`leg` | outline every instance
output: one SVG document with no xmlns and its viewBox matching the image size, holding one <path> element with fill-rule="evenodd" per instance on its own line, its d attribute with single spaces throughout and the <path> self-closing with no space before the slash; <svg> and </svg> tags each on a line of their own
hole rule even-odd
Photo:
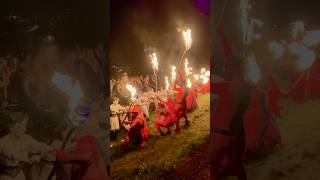
<svg viewBox="0 0 320 180">
<path fill-rule="evenodd" d="M 161 131 L 160 125 L 161 127 L 161 123 L 160 120 L 154 120 L 153 123 L 157 130 L 160 134 L 162 136 L 166 135 Z"/>
</svg>

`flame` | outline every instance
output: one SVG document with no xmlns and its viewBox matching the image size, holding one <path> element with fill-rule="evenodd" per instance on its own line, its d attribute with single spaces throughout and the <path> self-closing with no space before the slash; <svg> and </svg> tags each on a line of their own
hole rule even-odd
<svg viewBox="0 0 320 180">
<path fill-rule="evenodd" d="M 169 77 L 165 76 L 166 86 L 166 90 L 169 90 L 169 83 L 168 78 Z"/>
<path fill-rule="evenodd" d="M 305 70 L 309 68 L 313 63 L 316 57 L 315 53 L 314 52 L 303 45 L 295 42 L 288 45 L 288 47 L 290 52 L 295 54 L 299 56 L 298 63 L 298 68 L 301 70 Z"/>
<path fill-rule="evenodd" d="M 152 60 L 153 69 L 156 70 L 158 70 L 158 59 L 156 55 L 156 53 L 152 53 L 150 56 Z"/>
<path fill-rule="evenodd" d="M 206 71 L 206 70 L 207 69 L 203 68 L 202 67 L 200 75 L 200 79 L 201 79 L 203 84 L 209 83 L 208 82 L 210 78 L 210 71 Z"/>
<path fill-rule="evenodd" d="M 126 87 L 130 92 L 131 94 L 131 98 L 134 102 L 136 94 L 137 93 L 136 88 L 129 84 L 127 84 Z"/>
<path fill-rule="evenodd" d="M 198 82 L 199 79 L 199 75 L 195 74 L 194 77 Z"/>
<path fill-rule="evenodd" d="M 182 32 L 185 44 L 186 50 L 189 50 L 190 49 L 192 44 L 192 40 L 191 29 L 186 29 L 188 30 L 183 30 Z"/>
<path fill-rule="evenodd" d="M 70 76 L 64 75 L 60 73 L 56 72 L 55 71 L 51 80 L 55 85 L 69 97 L 69 106 L 71 110 L 71 113 L 80 103 L 80 101 L 83 96 L 83 93 L 81 89 L 79 81 L 72 82 L 72 80 Z"/>
<path fill-rule="evenodd" d="M 261 75 L 261 72 L 259 67 L 257 63 L 254 55 L 252 53 L 247 59 L 248 70 L 248 74 L 247 75 L 249 80 L 256 84 L 260 79 Z"/>
<path fill-rule="evenodd" d="M 193 73 L 191 73 L 192 69 L 193 68 L 189 67 L 188 59 L 185 59 L 185 70 L 186 76 L 189 76 L 191 74 Z"/>
<path fill-rule="evenodd" d="M 172 70 L 171 74 L 172 78 L 172 81 L 175 81 L 176 79 L 176 67 L 174 66 L 172 66 Z"/>
<path fill-rule="evenodd" d="M 190 79 L 187 79 L 187 87 L 190 88 L 192 87 L 192 83 L 191 83 Z"/>
<path fill-rule="evenodd" d="M 205 84 L 207 84 L 209 80 L 209 78 L 205 76 L 203 79 L 202 83 Z"/>
</svg>

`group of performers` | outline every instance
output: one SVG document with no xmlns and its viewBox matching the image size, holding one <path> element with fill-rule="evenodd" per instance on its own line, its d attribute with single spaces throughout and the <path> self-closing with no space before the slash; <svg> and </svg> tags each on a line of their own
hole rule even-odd
<svg viewBox="0 0 320 180">
<path fill-rule="evenodd" d="M 216 180 L 226 176 L 236 176 L 241 180 L 247 179 L 243 163 L 245 159 L 252 155 L 261 153 L 268 148 L 281 147 L 282 143 L 280 132 L 276 124 L 276 119 L 282 117 L 282 109 L 279 104 L 280 98 L 291 98 L 298 102 L 302 103 L 308 98 L 320 98 L 320 60 L 316 59 L 313 65 L 307 70 L 299 75 L 286 92 L 281 91 L 277 84 L 277 77 L 272 73 L 263 72 L 262 77 L 264 83 L 256 84 L 247 82 L 244 77 L 245 71 L 244 63 L 242 59 L 233 55 L 220 26 L 219 34 L 223 44 L 225 57 L 224 66 L 225 77 L 223 81 L 219 82 L 212 82 L 211 85 L 214 94 L 218 95 L 217 103 L 215 104 L 215 108 L 211 117 L 211 141 L 210 146 L 211 168 L 211 179 Z"/>
<path fill-rule="evenodd" d="M 135 101 L 128 107 L 124 107 L 119 104 L 119 98 L 114 98 L 113 102 L 110 106 L 111 114 L 110 112 L 111 136 L 111 147 L 113 146 L 112 142 L 116 141 L 120 129 L 123 125 L 127 132 L 125 140 L 126 144 L 132 143 L 142 148 L 150 135 L 150 132 L 147 121 L 149 121 L 149 107 L 150 103 L 146 103 L 148 98 L 155 103 L 156 108 L 155 110 L 156 118 L 152 120 L 152 123 L 161 136 L 163 136 L 171 134 L 171 128 L 174 127 L 173 131 L 177 133 L 180 131 L 180 119 L 184 119 L 186 127 L 191 123 L 188 119 L 187 112 L 195 110 L 198 106 L 197 100 L 198 94 L 198 89 L 195 82 L 191 87 L 187 87 L 187 82 L 180 71 L 179 74 L 179 79 L 175 80 L 172 85 L 172 90 L 166 90 L 155 92 L 147 97 L 142 96 Z M 208 84 L 202 85 L 201 90 L 202 93 L 206 93 L 210 92 L 210 82 L 206 83 Z M 163 132 L 162 128 L 167 130 Z"/>
</svg>

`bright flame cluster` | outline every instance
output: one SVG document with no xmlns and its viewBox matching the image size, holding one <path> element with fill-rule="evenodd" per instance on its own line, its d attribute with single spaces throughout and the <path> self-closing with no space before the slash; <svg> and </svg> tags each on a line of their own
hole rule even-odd
<svg viewBox="0 0 320 180">
<path fill-rule="evenodd" d="M 188 76 L 192 74 L 191 70 L 192 72 L 192 69 L 191 67 L 189 67 L 188 59 L 185 59 L 185 70 L 186 76 Z"/>
<path fill-rule="evenodd" d="M 190 49 L 192 44 L 192 40 L 191 29 L 189 29 L 182 31 L 182 32 L 185 44 L 186 50 L 189 50 Z"/>
<path fill-rule="evenodd" d="M 130 92 L 131 94 L 131 99 L 134 100 L 135 100 L 135 96 L 137 92 L 135 87 L 129 84 L 127 84 L 126 87 Z"/>
<path fill-rule="evenodd" d="M 202 67 L 200 75 L 200 79 L 201 79 L 203 84 L 209 83 L 208 82 L 210 79 L 210 71 L 206 71 L 206 70 L 207 69 L 203 68 Z"/>
<path fill-rule="evenodd" d="M 192 87 L 192 83 L 191 83 L 190 79 L 187 79 L 187 87 L 190 88 Z"/>
<path fill-rule="evenodd" d="M 152 53 L 150 56 L 152 60 L 153 69 L 156 70 L 158 70 L 158 59 L 156 55 L 156 53 Z"/>
<path fill-rule="evenodd" d="M 166 86 L 166 90 L 169 90 L 169 83 L 168 78 L 169 77 L 165 76 Z"/>
<path fill-rule="evenodd" d="M 173 66 L 172 67 L 171 75 L 172 81 L 175 81 L 176 79 L 176 68 L 177 67 Z"/>
</svg>

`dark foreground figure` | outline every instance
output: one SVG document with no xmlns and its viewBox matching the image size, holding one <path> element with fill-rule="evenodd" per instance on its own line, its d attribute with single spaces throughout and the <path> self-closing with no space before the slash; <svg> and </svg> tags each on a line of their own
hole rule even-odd
<svg viewBox="0 0 320 180">
<path fill-rule="evenodd" d="M 211 128 L 212 126 L 210 149 L 211 175 L 211 180 L 218 180 L 225 176 L 229 176 L 231 175 L 236 176 L 241 180 L 246 180 L 246 175 L 243 163 L 245 147 L 245 136 L 243 124 L 243 118 L 250 101 L 250 88 L 244 80 L 244 72 L 243 63 L 241 59 L 234 57 L 228 58 L 228 68 L 225 69 L 226 76 L 224 81 L 217 83 L 212 83 L 214 91 L 218 96 L 218 98 L 216 106 L 211 117 Z"/>
</svg>

